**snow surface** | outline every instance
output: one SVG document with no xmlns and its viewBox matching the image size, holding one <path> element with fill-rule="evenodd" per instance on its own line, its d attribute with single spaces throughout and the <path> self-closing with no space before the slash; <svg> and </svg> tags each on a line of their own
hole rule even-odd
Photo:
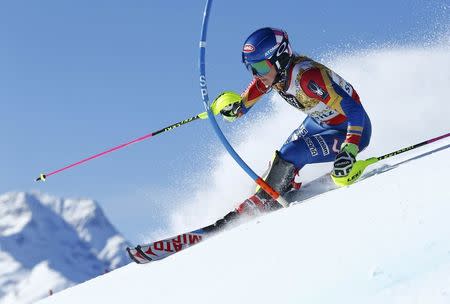
<svg viewBox="0 0 450 304">
<path fill-rule="evenodd" d="M 330 188 L 326 180 L 316 178 L 329 170 L 329 164 L 310 166 L 302 170 L 302 179 L 314 182 L 303 190 L 307 198 L 316 193 L 323 193 L 300 204 L 276 212 L 235 228 L 161 261 L 145 265 L 131 264 L 47 298 L 40 303 L 88 303 L 99 300 L 109 303 L 129 302 L 240 303 L 450 303 L 450 192 L 448 188 L 448 171 L 450 167 L 449 139 L 377 163 L 367 172 L 370 177 L 350 187 L 324 192 Z M 373 134 L 371 145 L 359 158 L 384 154 L 422 141 L 449 132 L 450 105 L 447 101 L 450 81 L 450 44 L 448 39 L 426 47 L 392 47 L 342 56 L 327 63 L 356 87 L 372 120 Z M 201 227 L 222 216 L 254 190 L 252 183 L 226 154 L 213 148 L 207 153 L 213 156 L 215 165 L 193 178 L 200 187 L 182 203 L 173 211 L 173 230 L 146 237 L 149 241 Z M 246 128 L 246 134 L 231 135 L 233 144 L 246 161 L 259 172 L 263 172 L 273 152 L 301 122 L 303 117 L 274 96 L 270 103 L 271 112 L 243 122 L 237 128 Z"/>
<path fill-rule="evenodd" d="M 114 269 L 129 262 L 124 250 L 128 244 L 125 240 L 108 221 L 96 202 L 90 200 L 62 199 L 39 193 L 12 192 L 0 195 L 0 303 L 31 303 L 48 295 L 50 291 L 55 292 L 102 274 L 108 270 Z"/>
<path fill-rule="evenodd" d="M 422 152 L 423 156 L 366 179 L 348 188 L 343 188 L 325 193 L 308 201 L 268 215 L 228 231 L 161 261 L 145 265 L 132 264 L 47 298 L 40 303 L 87 303 L 99 299 L 108 303 L 149 301 L 171 303 L 346 303 L 450 303 L 450 227 L 448 216 L 450 212 L 450 194 L 444 168 L 450 168 L 450 139 L 444 148 L 432 153 Z"/>
</svg>

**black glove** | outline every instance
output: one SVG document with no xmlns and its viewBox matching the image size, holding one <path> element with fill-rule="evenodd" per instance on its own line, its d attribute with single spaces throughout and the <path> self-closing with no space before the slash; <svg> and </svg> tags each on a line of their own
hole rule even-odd
<svg viewBox="0 0 450 304">
<path fill-rule="evenodd" d="M 220 112 L 224 119 L 230 122 L 232 122 L 236 120 L 241 114 L 240 111 L 242 107 L 242 101 L 238 101 L 240 102 L 236 102 L 223 108 Z"/>
<path fill-rule="evenodd" d="M 344 143 L 341 148 L 341 151 L 337 155 L 335 160 L 332 174 L 336 177 L 341 177 L 348 176 L 351 171 L 356 160 L 356 156 L 359 150 L 357 145 L 350 143 Z"/>
</svg>

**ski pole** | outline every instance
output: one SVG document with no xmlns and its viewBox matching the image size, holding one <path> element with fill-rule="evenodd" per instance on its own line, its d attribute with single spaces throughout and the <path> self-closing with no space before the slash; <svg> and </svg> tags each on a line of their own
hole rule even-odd
<svg viewBox="0 0 450 304">
<path fill-rule="evenodd" d="M 360 178 L 366 167 L 373 164 L 378 162 L 378 161 L 386 159 L 400 154 L 417 148 L 437 141 L 445 138 L 450 136 L 450 132 L 446 134 L 442 135 L 432 139 L 427 140 L 417 144 L 404 148 L 398 150 L 378 157 L 374 157 L 364 160 L 360 160 L 356 161 L 353 167 L 348 176 L 342 177 L 338 177 L 332 176 L 334 182 L 339 186 L 346 186 L 350 185 Z"/>
<path fill-rule="evenodd" d="M 76 162 L 54 171 L 46 174 L 42 173 L 35 181 L 45 181 L 49 176 L 54 175 L 61 172 L 89 161 L 94 159 L 105 155 L 128 146 L 142 141 L 157 135 L 174 129 L 196 120 L 199 119 L 207 119 L 207 113 L 203 112 L 195 116 L 176 123 L 166 127 L 160 130 L 150 133 L 138 138 L 134 139 L 133 140 L 114 147 L 100 153 L 91 156 Z"/>
<path fill-rule="evenodd" d="M 208 115 L 206 111 L 195 116 L 176 123 L 157 131 L 143 136 L 135 139 L 131 141 L 117 146 L 74 163 L 66 166 L 62 168 L 46 174 L 40 174 L 36 181 L 45 181 L 49 176 L 54 175 L 70 168 L 74 167 L 91 160 L 102 156 L 112 152 L 123 148 L 135 143 L 140 142 L 149 138 L 165 132 L 170 131 L 198 119 L 208 119 Z M 229 106 L 231 104 L 223 103 L 220 104 L 216 103 L 212 103 L 210 108 L 211 112 L 215 115 L 219 114 L 221 110 L 225 107 Z"/>
</svg>

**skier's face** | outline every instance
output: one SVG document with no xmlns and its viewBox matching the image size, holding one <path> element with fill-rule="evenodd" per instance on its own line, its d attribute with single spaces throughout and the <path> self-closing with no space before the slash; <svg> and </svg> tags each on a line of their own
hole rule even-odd
<svg viewBox="0 0 450 304">
<path fill-rule="evenodd" d="M 277 74 L 274 66 L 272 65 L 270 65 L 270 69 L 268 73 L 264 75 L 255 75 L 255 77 L 261 80 L 266 87 L 268 87 L 272 86 L 273 83 Z"/>
</svg>

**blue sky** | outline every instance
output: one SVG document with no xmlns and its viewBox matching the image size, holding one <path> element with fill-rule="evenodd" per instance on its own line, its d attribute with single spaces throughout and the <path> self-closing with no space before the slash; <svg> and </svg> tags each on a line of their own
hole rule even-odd
<svg viewBox="0 0 450 304">
<path fill-rule="evenodd" d="M 0 2 L 0 169 L 0 192 L 37 190 L 60 196 L 90 197 L 98 200 L 111 220 L 129 239 L 134 240 L 139 231 L 158 221 L 158 211 L 153 209 L 154 199 L 170 197 L 173 185 L 181 185 L 193 176 L 191 172 L 208 166 L 209 159 L 200 157 L 209 151 L 208 147 L 219 144 L 207 122 L 199 121 L 51 177 L 46 183 L 36 184 L 33 179 L 41 172 L 49 172 L 86 157 L 197 114 L 203 111 L 198 82 L 198 44 L 204 1 L 4 1 Z M 387 44 L 406 44 L 432 39 L 431 34 L 449 23 L 448 1 L 403 0 L 399 1 L 284 1 L 280 4 L 270 1 L 216 1 L 213 6 L 208 34 L 207 71 L 209 92 L 211 99 L 222 90 L 242 91 L 251 78 L 240 62 L 240 52 L 243 41 L 255 29 L 266 26 L 280 27 L 287 30 L 295 50 L 313 57 Z"/>
</svg>

